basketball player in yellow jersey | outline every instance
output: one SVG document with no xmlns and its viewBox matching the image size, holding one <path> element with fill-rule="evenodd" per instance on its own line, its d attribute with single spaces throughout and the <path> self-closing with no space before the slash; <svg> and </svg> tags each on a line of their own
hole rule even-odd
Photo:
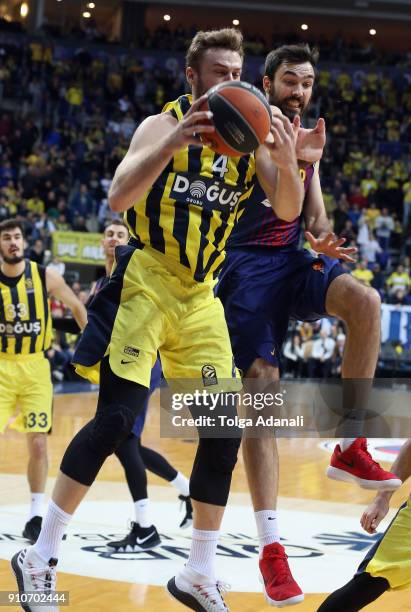
<svg viewBox="0 0 411 612">
<path fill-rule="evenodd" d="M 81 328 L 86 325 L 86 311 L 62 277 L 56 273 L 24 258 L 24 242 L 22 225 L 16 220 L 10 219 L 0 223 L 0 254 L 2 261 L 0 268 L 0 433 L 3 433 L 9 423 L 11 428 L 26 434 L 29 458 L 27 474 L 31 495 L 31 505 L 28 520 L 22 535 L 34 543 L 40 533 L 42 509 L 47 472 L 47 433 L 52 425 L 52 387 L 49 361 L 43 356 L 51 343 L 51 319 L 48 298 L 50 293 L 69 307 Z M 18 416 L 11 421 L 18 407 Z"/>
<path fill-rule="evenodd" d="M 317 612 L 356 612 L 371 603 L 388 590 L 411 589 L 411 494 L 407 500 L 400 508 L 381 538 L 370 549 L 361 563 L 353 579 L 327 597 Z M 394 491 L 380 491 L 372 502 L 365 510 L 361 518 L 361 525 L 369 534 L 375 534 L 378 526 L 389 511 L 389 503 Z M 391 467 L 391 471 L 399 477 L 403 482 L 411 477 L 411 440 L 407 440 L 401 448 L 397 458 Z"/>
<path fill-rule="evenodd" d="M 205 93 L 210 87 L 222 82 L 240 79 L 243 59 L 242 36 L 235 28 L 197 33 L 188 50 L 186 76 L 193 93 L 167 105 L 163 113 L 146 119 L 135 132 L 128 152 L 116 171 L 109 194 L 109 204 L 114 211 L 123 212 L 132 237 L 129 246 L 117 247 L 115 268 L 106 287 L 97 294 L 88 311 L 88 324 L 74 356 L 79 371 L 94 380 L 101 376 L 96 418 L 75 436 L 66 451 L 39 538 L 35 546 L 14 556 L 11 563 L 21 590 L 40 590 L 44 581 L 55 586 L 55 571 L 60 543 L 69 520 L 96 477 L 106 458 L 115 451 L 128 434 L 147 397 L 151 371 L 159 351 L 166 380 L 191 379 L 197 388 L 218 392 L 239 389 L 240 385 L 233 362 L 230 342 L 221 302 L 214 296 L 213 287 L 224 258 L 224 246 L 233 226 L 238 202 L 249 195 L 256 175 L 278 216 L 290 221 L 300 215 L 304 195 L 295 150 L 295 128 L 286 117 L 273 117 L 270 139 L 253 154 L 232 158 L 216 154 L 207 146 L 207 137 L 214 129 L 209 123 L 210 113 L 199 111 Z M 190 492 L 194 509 L 192 543 L 187 565 L 167 585 L 169 592 L 183 604 L 193 609 L 214 612 L 227 610 L 213 569 L 220 526 L 228 496 L 240 440 L 240 430 L 233 429 L 230 437 L 200 437 L 190 482 Z M 234 417 L 235 408 L 217 406 L 214 415 L 219 412 Z M 40 607 L 30 605 L 31 612 L 40 612 Z"/>
</svg>

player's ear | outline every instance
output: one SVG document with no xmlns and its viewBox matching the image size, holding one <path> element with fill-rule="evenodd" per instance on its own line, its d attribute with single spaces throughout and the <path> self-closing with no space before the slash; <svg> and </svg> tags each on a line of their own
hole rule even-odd
<svg viewBox="0 0 411 612">
<path fill-rule="evenodd" d="M 265 93 L 268 93 L 270 88 L 271 82 L 270 78 L 266 75 L 264 75 L 263 78 L 263 88 Z"/>
<path fill-rule="evenodd" d="M 190 86 L 192 86 L 194 78 L 194 71 L 192 67 L 188 66 L 186 69 L 186 79 Z"/>
</svg>

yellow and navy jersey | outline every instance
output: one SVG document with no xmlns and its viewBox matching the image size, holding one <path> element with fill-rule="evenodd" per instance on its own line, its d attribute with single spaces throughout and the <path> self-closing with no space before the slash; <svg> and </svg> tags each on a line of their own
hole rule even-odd
<svg viewBox="0 0 411 612">
<path fill-rule="evenodd" d="M 125 219 L 131 234 L 141 243 L 159 251 L 188 269 L 195 280 L 200 282 L 216 278 L 225 256 L 225 245 L 233 227 L 238 203 L 249 196 L 253 187 L 255 172 L 255 158 L 253 153 L 235 158 L 218 154 L 205 146 L 190 146 L 177 152 L 144 197 L 125 213 Z M 191 95 L 184 95 L 164 107 L 163 112 L 169 112 L 180 121 L 191 106 Z"/>
<path fill-rule="evenodd" d="M 50 348 L 51 338 L 51 324 L 50 309 L 46 285 L 46 271 L 44 267 L 27 260 L 23 274 L 15 278 L 6 276 L 0 272 L 0 358 L 5 355 L 10 355 L 22 356 L 42 352 Z"/>
</svg>

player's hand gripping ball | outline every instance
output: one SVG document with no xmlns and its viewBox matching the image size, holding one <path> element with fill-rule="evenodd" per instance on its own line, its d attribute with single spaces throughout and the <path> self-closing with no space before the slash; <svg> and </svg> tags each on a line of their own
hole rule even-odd
<svg viewBox="0 0 411 612">
<path fill-rule="evenodd" d="M 250 153 L 266 140 L 270 130 L 272 116 L 270 106 L 262 93 L 255 87 L 247 82 L 239 81 L 222 82 L 207 92 L 207 97 L 200 110 L 210 110 L 213 114 L 212 122 L 216 132 L 206 135 L 206 140 L 211 143 L 211 149 L 220 154 L 230 156 L 241 156 Z"/>
</svg>

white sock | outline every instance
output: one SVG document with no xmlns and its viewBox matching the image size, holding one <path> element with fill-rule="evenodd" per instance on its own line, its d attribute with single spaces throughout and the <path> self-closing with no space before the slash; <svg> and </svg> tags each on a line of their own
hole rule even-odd
<svg viewBox="0 0 411 612">
<path fill-rule="evenodd" d="M 46 561 L 53 557 L 54 558 L 58 558 L 58 553 L 63 536 L 70 521 L 72 516 L 61 509 L 51 500 L 49 502 L 47 511 L 42 524 L 42 528 L 38 539 L 34 546 L 34 548 L 39 555 Z"/>
<path fill-rule="evenodd" d="M 280 541 L 277 513 L 275 510 L 262 510 L 254 513 L 257 528 L 260 552 L 260 556 L 261 556 L 264 546 Z"/>
<path fill-rule="evenodd" d="M 180 494 L 186 497 L 190 495 L 189 488 L 189 480 L 180 472 L 178 472 L 176 477 L 171 482 L 170 480 L 170 484 L 176 488 Z"/>
<path fill-rule="evenodd" d="M 134 502 L 136 522 L 143 528 L 150 527 L 152 523 L 149 518 L 149 498 L 145 498 Z"/>
<path fill-rule="evenodd" d="M 186 565 L 198 572 L 213 579 L 215 576 L 215 569 L 214 571 L 216 552 L 220 531 L 206 531 L 193 528 L 192 531 L 192 540 L 189 558 Z"/>
<path fill-rule="evenodd" d="M 28 520 L 29 520 L 35 516 L 43 516 L 43 511 L 44 493 L 37 493 L 31 492 L 31 503 Z"/>
<path fill-rule="evenodd" d="M 343 452 L 348 449 L 351 444 L 357 439 L 355 438 L 345 438 L 340 440 L 340 447 L 342 451 Z"/>
</svg>

